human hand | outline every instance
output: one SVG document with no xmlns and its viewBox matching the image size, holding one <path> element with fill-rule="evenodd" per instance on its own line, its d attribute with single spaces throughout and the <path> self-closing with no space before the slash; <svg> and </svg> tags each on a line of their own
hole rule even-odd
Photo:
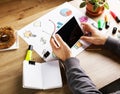
<svg viewBox="0 0 120 94">
<path fill-rule="evenodd" d="M 57 57 L 63 61 L 64 61 L 69 58 L 74 56 L 72 54 L 72 53 L 69 47 L 68 46 L 57 33 L 55 36 L 56 37 L 51 37 L 50 42 L 53 52 Z M 56 41 L 58 42 L 55 42 Z M 57 45 L 57 43 L 58 43 L 58 44 Z"/>
<path fill-rule="evenodd" d="M 106 36 L 101 33 L 99 32 L 101 31 L 99 31 L 92 26 L 92 25 L 85 23 L 81 23 L 82 26 L 84 31 L 86 32 L 84 33 L 91 33 L 91 36 L 82 36 L 81 39 L 85 41 L 89 42 L 96 45 L 104 45 L 107 39 L 107 36 Z"/>
</svg>

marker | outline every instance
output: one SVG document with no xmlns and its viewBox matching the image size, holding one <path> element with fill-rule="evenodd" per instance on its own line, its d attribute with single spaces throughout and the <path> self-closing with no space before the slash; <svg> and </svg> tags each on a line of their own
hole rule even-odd
<svg viewBox="0 0 120 94">
<path fill-rule="evenodd" d="M 110 27 L 110 23 L 108 19 L 108 16 L 106 14 L 104 18 L 105 20 L 105 28 L 108 29 Z"/>
<path fill-rule="evenodd" d="M 117 15 L 116 17 L 116 14 L 114 12 L 110 11 L 110 13 L 112 16 L 116 21 L 118 24 L 120 21 L 120 17 L 119 19 Z"/>
<path fill-rule="evenodd" d="M 113 27 L 112 34 L 114 35 L 116 33 L 117 29 L 117 27 Z"/>
<path fill-rule="evenodd" d="M 98 21 L 98 29 L 101 30 L 102 30 L 104 25 L 104 21 L 100 19 Z"/>
<path fill-rule="evenodd" d="M 31 45 L 29 45 L 29 47 L 27 51 L 27 53 L 25 59 L 25 60 L 30 61 L 32 58 L 32 54 L 33 46 Z"/>
</svg>

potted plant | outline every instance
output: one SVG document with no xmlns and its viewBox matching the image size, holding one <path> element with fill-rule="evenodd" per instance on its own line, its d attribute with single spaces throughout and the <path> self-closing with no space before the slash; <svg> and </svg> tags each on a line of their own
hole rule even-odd
<svg viewBox="0 0 120 94">
<path fill-rule="evenodd" d="M 104 10 L 104 8 L 109 9 L 109 6 L 107 2 L 105 1 L 107 0 L 81 0 L 84 1 L 80 4 L 80 8 L 82 8 L 86 6 L 86 14 L 89 16 L 94 17 L 98 16 L 102 14 Z"/>
</svg>

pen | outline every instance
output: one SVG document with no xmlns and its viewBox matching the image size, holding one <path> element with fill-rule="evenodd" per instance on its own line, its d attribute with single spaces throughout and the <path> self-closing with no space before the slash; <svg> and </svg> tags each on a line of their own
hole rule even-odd
<svg viewBox="0 0 120 94">
<path fill-rule="evenodd" d="M 120 21 L 120 17 L 119 19 L 117 15 L 116 17 L 116 14 L 112 11 L 110 11 L 110 13 L 117 23 L 119 23 Z"/>
<path fill-rule="evenodd" d="M 30 61 L 32 58 L 32 54 L 33 46 L 31 45 L 29 45 L 29 47 L 27 51 L 27 53 L 25 59 L 25 60 Z"/>
<path fill-rule="evenodd" d="M 97 29 L 99 28 L 93 23 L 90 24 Z"/>
<path fill-rule="evenodd" d="M 108 16 L 106 14 L 104 18 L 105 20 L 105 28 L 108 29 L 110 27 L 110 23 L 108 19 Z"/>
</svg>

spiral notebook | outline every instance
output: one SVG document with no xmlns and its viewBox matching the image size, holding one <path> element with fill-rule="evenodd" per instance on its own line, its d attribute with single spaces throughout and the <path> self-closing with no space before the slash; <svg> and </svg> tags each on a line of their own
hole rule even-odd
<svg viewBox="0 0 120 94">
<path fill-rule="evenodd" d="M 59 61 L 57 60 L 48 62 L 42 63 L 40 63 L 32 61 L 23 61 L 23 88 L 39 89 L 47 89 L 58 88 L 62 87 L 62 82 L 60 70 L 59 63 Z"/>
</svg>

